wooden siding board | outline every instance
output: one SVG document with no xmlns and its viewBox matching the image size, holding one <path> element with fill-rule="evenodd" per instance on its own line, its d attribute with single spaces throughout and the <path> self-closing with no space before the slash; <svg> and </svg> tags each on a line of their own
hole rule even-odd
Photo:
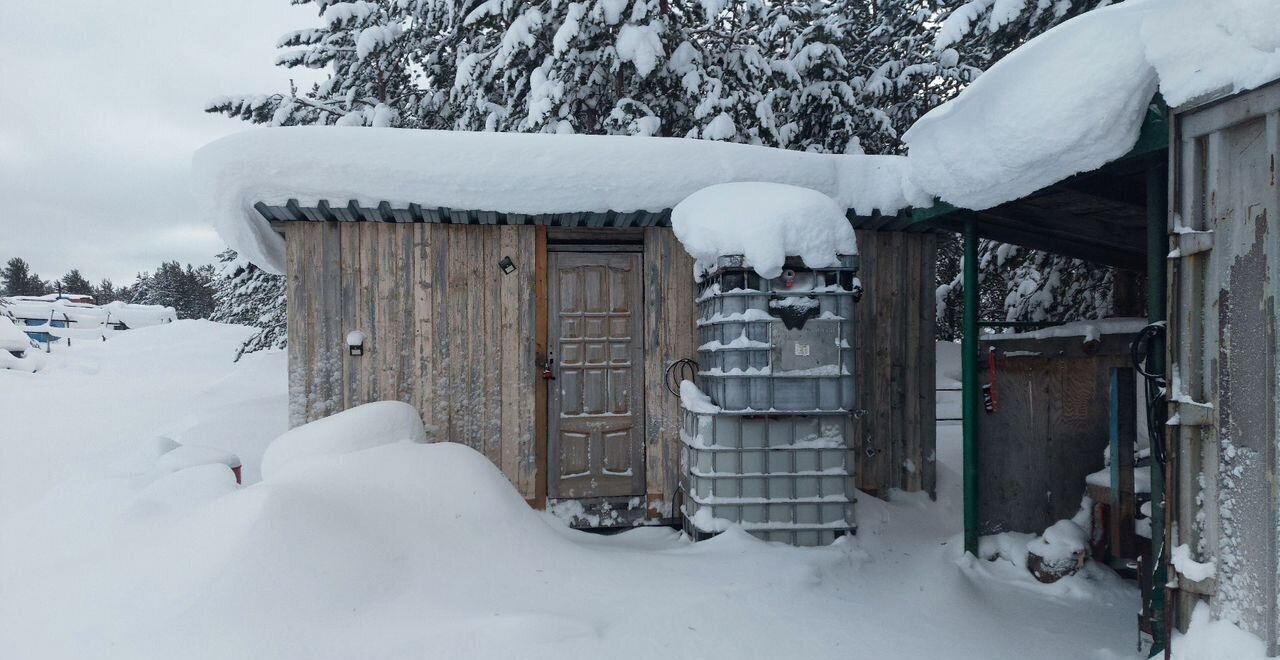
<svg viewBox="0 0 1280 660">
<path fill-rule="evenodd" d="M 679 442 L 680 414 L 679 400 L 667 392 L 664 383 L 666 367 L 675 360 L 696 357 L 696 315 L 695 308 L 696 288 L 692 278 L 693 261 L 679 244 L 670 229 L 647 228 L 644 233 L 643 280 L 646 313 L 644 319 L 645 343 L 646 469 L 646 486 L 651 514 L 664 517 L 677 514 L 672 509 L 672 501 L 679 478 Z"/>
<path fill-rule="evenodd" d="M 310 349 L 314 329 L 307 323 L 307 315 L 315 306 L 310 299 L 311 292 L 306 286 L 304 275 L 306 271 L 307 255 L 315 229 L 300 223 L 289 228 L 289 237 L 286 243 L 286 295 L 287 299 L 286 316 L 288 339 L 287 350 L 288 358 L 289 426 L 294 427 L 306 422 L 306 403 L 309 398 L 308 385 L 313 362 Z"/>
</svg>

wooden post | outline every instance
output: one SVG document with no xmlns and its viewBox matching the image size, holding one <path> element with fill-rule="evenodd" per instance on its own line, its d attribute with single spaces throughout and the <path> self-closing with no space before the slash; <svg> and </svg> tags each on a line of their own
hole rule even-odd
<svg viewBox="0 0 1280 660">
<path fill-rule="evenodd" d="M 1135 537 L 1134 447 L 1137 433 L 1136 418 L 1136 377 L 1133 369 L 1114 367 L 1110 369 L 1110 456 L 1111 514 L 1109 518 L 1110 556 L 1116 559 L 1130 559 L 1135 557 Z"/>
</svg>

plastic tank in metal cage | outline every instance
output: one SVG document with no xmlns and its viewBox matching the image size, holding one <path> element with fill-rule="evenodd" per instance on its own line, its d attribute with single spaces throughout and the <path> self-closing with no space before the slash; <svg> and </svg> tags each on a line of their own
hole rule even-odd
<svg viewBox="0 0 1280 660">
<path fill-rule="evenodd" d="M 823 269 L 805 269 L 792 259 L 778 278 L 762 278 L 735 257 L 723 257 L 715 269 L 705 276 L 698 297 L 699 377 L 705 392 L 724 410 L 735 411 L 836 412 L 855 409 L 854 312 L 862 287 L 856 276 L 857 257 L 844 256 L 838 265 Z"/>
<path fill-rule="evenodd" d="M 853 507 L 855 492 L 852 480 L 854 455 L 848 445 L 854 429 L 851 415 L 802 415 L 754 416 L 684 412 L 681 428 L 685 531 L 695 538 L 703 538 L 722 530 L 729 524 L 738 524 L 756 537 L 802 545 L 824 544 L 855 530 Z"/>
</svg>

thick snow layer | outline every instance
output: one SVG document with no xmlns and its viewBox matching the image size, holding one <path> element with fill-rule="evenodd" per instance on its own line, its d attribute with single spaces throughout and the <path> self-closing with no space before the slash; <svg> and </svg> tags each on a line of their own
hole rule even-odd
<svg viewBox="0 0 1280 660">
<path fill-rule="evenodd" d="M 1275 29 L 1280 0 L 1133 0 L 1085 13 L 1037 37 L 996 63 L 956 98 L 926 114 L 905 134 L 913 182 L 942 200 L 963 208 L 982 209 L 1021 197 L 1077 173 L 1095 169 L 1127 153 L 1136 142 L 1148 104 L 1158 87 L 1168 104 L 1176 106 L 1208 94 L 1250 89 L 1280 76 L 1280 32 Z"/>
<path fill-rule="evenodd" d="M 13 324 L 11 320 L 4 316 L 0 316 L 0 351 L 11 351 L 24 352 L 32 349 L 31 341 L 28 335 Z"/>
<path fill-rule="evenodd" d="M 343 454 L 388 443 L 401 442 L 423 443 L 427 442 L 427 434 L 419 413 L 412 405 L 398 401 L 380 401 L 359 406 L 293 429 L 277 438 L 267 449 L 262 460 L 262 477 L 268 479 L 321 457 Z"/>
<path fill-rule="evenodd" d="M 19 442 L 0 442 L 0 647 L 5 658 L 125 660 L 259 658 L 282 660 L 464 658 L 745 658 L 768 657 L 997 660 L 1132 658 L 1137 590 L 1104 569 L 1089 569 L 1053 585 L 1040 585 L 1020 566 L 962 558 L 958 426 L 938 429 L 938 499 L 894 492 L 889 502 L 858 496 L 859 535 L 828 548 L 800 549 L 760 542 L 734 528 L 706 543 L 691 544 L 669 529 L 641 529 L 607 537 L 572 531 L 549 515 L 532 511 L 487 459 L 465 447 L 397 442 L 306 461 L 260 482 L 257 476 L 265 443 L 284 430 L 286 378 L 283 352 L 257 353 L 229 361 L 249 329 L 182 320 L 53 354 L 48 375 L 0 373 L 0 419 Z M 243 458 L 247 485 L 238 488 L 225 465 L 202 465 L 167 473 L 154 465 L 178 443 L 225 448 Z"/>
<path fill-rule="evenodd" d="M 1045 339 L 1079 337 L 1082 341 L 1097 340 L 1104 335 L 1134 335 L 1148 325 L 1147 319 L 1129 317 L 1117 317 L 1107 319 L 1073 322 L 1032 331 L 1009 333 L 999 333 L 983 335 L 983 341 L 995 341 L 1015 339 Z"/>
<path fill-rule="evenodd" d="M 760 182 L 735 182 L 710 186 L 694 193 L 676 205 L 672 213 L 673 230 L 686 251 L 696 259 L 695 276 L 712 268 L 720 256 L 741 255 L 763 278 L 779 277 L 787 255 L 800 256 L 806 265 L 816 268 L 836 264 L 840 254 L 856 254 L 855 235 L 842 207 L 830 197 L 813 189 L 784 184 Z"/>
<path fill-rule="evenodd" d="M 432 207 L 532 214 L 574 212 L 665 210 L 706 186 L 735 181 L 766 181 L 807 187 L 830 196 L 843 207 L 864 214 L 895 211 L 930 200 L 907 183 L 905 158 L 896 156 L 828 155 L 681 138 L 495 133 L 328 127 L 294 127 L 248 130 L 213 142 L 195 153 L 193 171 L 197 197 L 225 241 L 240 254 L 271 273 L 284 271 L 283 240 L 253 208 L 253 203 L 283 204 L 293 197 L 306 206 L 322 199 L 375 205 L 383 200 L 401 208 L 412 202 Z"/>
</svg>

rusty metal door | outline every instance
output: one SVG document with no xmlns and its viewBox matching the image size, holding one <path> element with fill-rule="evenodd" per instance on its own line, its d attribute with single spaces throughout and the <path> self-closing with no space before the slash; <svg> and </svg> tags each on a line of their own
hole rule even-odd
<svg viewBox="0 0 1280 660">
<path fill-rule="evenodd" d="M 630 497 L 644 494 L 644 433 L 641 256 L 635 253 L 583 252 L 554 252 L 549 255 L 548 335 L 551 362 L 548 392 L 549 416 L 548 497 L 556 498 Z"/>
</svg>

